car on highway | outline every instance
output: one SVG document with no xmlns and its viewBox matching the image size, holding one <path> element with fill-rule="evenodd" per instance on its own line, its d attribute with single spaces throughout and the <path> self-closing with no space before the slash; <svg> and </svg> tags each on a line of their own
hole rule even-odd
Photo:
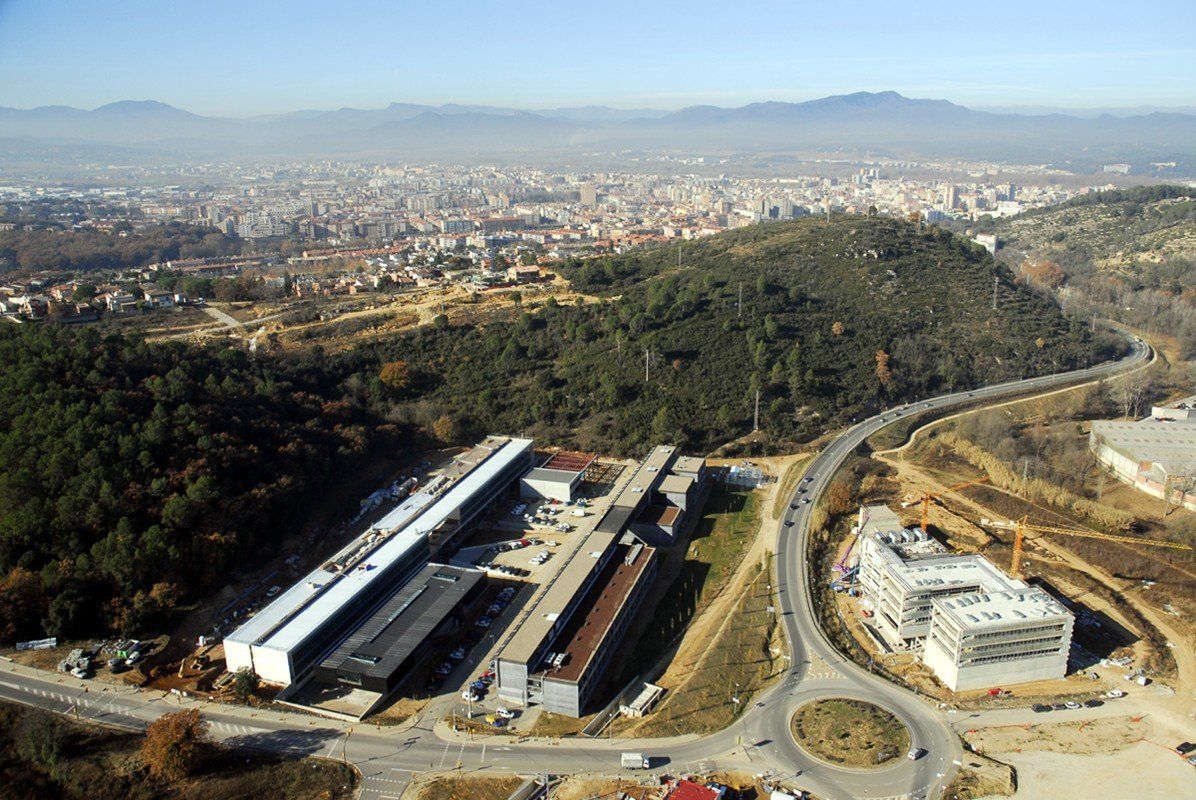
<svg viewBox="0 0 1196 800">
<path fill-rule="evenodd" d="M 791 510 L 795 510 L 799 507 L 798 506 L 797 502 L 794 502 L 790 504 L 790 508 Z"/>
<path fill-rule="evenodd" d="M 807 497 L 808 498 L 803 498 L 801 501 L 802 504 L 809 504 L 811 500 Z"/>
<path fill-rule="evenodd" d="M 787 520 L 785 523 L 785 527 L 793 527 L 795 523 L 794 522 L 793 520 Z"/>
</svg>

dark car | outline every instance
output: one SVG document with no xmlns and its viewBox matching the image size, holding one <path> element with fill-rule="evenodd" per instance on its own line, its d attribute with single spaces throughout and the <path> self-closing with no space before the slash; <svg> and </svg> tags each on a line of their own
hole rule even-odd
<svg viewBox="0 0 1196 800">
<path fill-rule="evenodd" d="M 1104 705 L 1103 701 L 1098 699 L 1091 699 L 1086 701 L 1085 701 L 1083 705 L 1088 708 L 1094 708 L 1099 707 Z"/>
<path fill-rule="evenodd" d="M 1051 711 L 1052 709 L 1050 705 L 1039 703 L 1032 705 L 1032 711 L 1036 713 L 1042 713 Z"/>
<path fill-rule="evenodd" d="M 787 520 L 785 523 L 785 527 L 793 527 L 794 525 L 794 521 L 792 520 Z"/>
<path fill-rule="evenodd" d="M 798 504 L 795 502 L 790 504 L 790 508 L 791 510 L 795 510 L 798 508 Z"/>
</svg>

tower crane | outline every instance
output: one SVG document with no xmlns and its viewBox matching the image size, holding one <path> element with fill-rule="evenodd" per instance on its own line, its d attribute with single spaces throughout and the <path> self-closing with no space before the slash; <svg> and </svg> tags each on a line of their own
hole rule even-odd
<svg viewBox="0 0 1196 800">
<path fill-rule="evenodd" d="M 1028 516 L 1012 521 L 981 519 L 981 526 L 1015 531 L 1010 573 L 1016 579 L 1022 578 L 1020 571 L 1024 540 L 1028 532 L 1065 535 L 1105 540 L 1137 545 L 1142 545 L 1188 551 L 1194 549 L 1186 544 L 1164 540 L 1101 533 L 1090 530 L 1033 524 L 1028 523 Z"/>
<path fill-rule="evenodd" d="M 921 526 L 922 530 L 926 530 L 928 525 L 930 505 L 933 500 L 940 499 L 947 493 L 978 484 L 987 482 L 989 477 L 982 477 L 977 479 L 961 483 L 947 488 L 938 493 L 926 492 L 923 493 L 920 501 L 921 505 Z M 909 504 L 903 504 L 903 507 L 908 507 Z"/>
</svg>

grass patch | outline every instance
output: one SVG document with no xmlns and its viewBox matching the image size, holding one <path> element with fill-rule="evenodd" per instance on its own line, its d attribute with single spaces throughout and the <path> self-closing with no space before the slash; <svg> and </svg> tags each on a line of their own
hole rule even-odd
<svg viewBox="0 0 1196 800">
<path fill-rule="evenodd" d="M 772 517 L 777 520 L 783 515 L 787 504 L 795 489 L 798 481 L 805 472 L 811 457 L 805 456 L 794 461 L 786 470 L 782 477 L 773 502 Z"/>
<path fill-rule="evenodd" d="M 910 745 L 909 731 L 895 716 L 877 706 L 858 700 L 836 698 L 811 702 L 798 709 L 791 721 L 791 730 L 798 744 L 809 753 L 825 761 L 846 767 L 861 768 L 877 767 L 905 755 Z"/>
<path fill-rule="evenodd" d="M 437 777 L 418 785 L 414 800 L 505 800 L 522 784 L 524 779 L 516 776 L 496 776 L 492 777 Z"/>
<path fill-rule="evenodd" d="M 548 737 L 560 737 L 578 735 L 595 716 L 591 714 L 580 718 L 576 718 L 545 711 L 541 711 L 532 725 L 526 733 L 531 736 Z"/>
<path fill-rule="evenodd" d="M 711 733 L 728 727 L 748 704 L 750 697 L 778 672 L 782 665 L 783 644 L 769 581 L 770 571 L 762 563 L 728 622 L 685 681 L 670 690 L 653 713 L 643 720 L 619 725 L 618 735 L 653 736 L 669 736 L 690 733 Z M 737 695 L 740 701 L 737 706 L 731 698 Z"/>
<path fill-rule="evenodd" d="M 759 493 L 716 484 L 711 491 L 702 518 L 694 530 L 678 573 L 652 612 L 651 635 L 642 635 L 625 662 L 622 681 L 628 680 L 657 662 L 687 628 L 689 624 L 722 590 L 739 565 L 758 532 L 760 524 Z"/>
<path fill-rule="evenodd" d="M 87 725 L 36 709 L 0 703 L 0 771 L 7 783 L 0 796 L 73 800 L 97 798 L 134 798 L 138 800 L 217 800 L 221 798 L 256 798 L 260 800 L 347 800 L 355 795 L 359 777 L 353 768 L 334 760 L 290 757 L 209 744 L 204 747 L 189 776 L 173 781 L 151 776 L 139 756 L 144 735 Z"/>
</svg>

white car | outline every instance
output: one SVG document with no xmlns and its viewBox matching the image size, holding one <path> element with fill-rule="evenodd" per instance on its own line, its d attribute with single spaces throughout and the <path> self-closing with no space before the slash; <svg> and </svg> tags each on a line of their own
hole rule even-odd
<svg viewBox="0 0 1196 800">
<path fill-rule="evenodd" d="M 471 702 L 481 702 L 481 696 L 467 689 L 468 690 L 463 691 L 461 695 L 462 699 Z"/>
<path fill-rule="evenodd" d="M 1109 691 L 1104 696 L 1111 699 L 1121 698 L 1126 696 L 1126 692 L 1122 690 L 1117 689 Z"/>
<path fill-rule="evenodd" d="M 86 679 L 88 676 L 88 672 L 81 667 L 74 667 L 70 672 L 74 677 L 82 679 Z"/>
<path fill-rule="evenodd" d="M 501 718 L 509 720 L 515 718 L 515 713 L 505 708 L 500 707 L 495 710 L 495 715 Z"/>
</svg>

